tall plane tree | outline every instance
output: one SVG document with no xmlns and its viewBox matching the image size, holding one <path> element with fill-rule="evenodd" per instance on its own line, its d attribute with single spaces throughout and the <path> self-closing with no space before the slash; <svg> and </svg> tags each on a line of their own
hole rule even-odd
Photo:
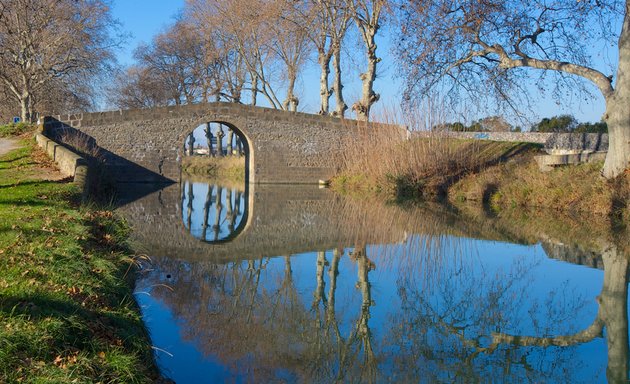
<svg viewBox="0 0 630 384">
<path fill-rule="evenodd" d="M 333 115 L 343 117 L 347 107 L 344 100 L 342 91 L 343 87 L 341 77 L 341 46 L 349 26 L 351 20 L 349 16 L 348 7 L 344 6 L 343 0 L 312 0 L 312 14 L 314 27 L 310 29 L 310 36 L 317 51 L 317 60 L 320 67 L 320 114 L 326 115 L 330 114 L 330 97 L 334 92 L 336 101 L 336 107 Z M 330 66 L 332 60 L 333 67 L 333 79 L 332 88 L 329 84 Z"/>
<path fill-rule="evenodd" d="M 170 100 L 176 105 L 194 103 L 203 93 L 204 79 L 206 67 L 204 45 L 200 35 L 189 25 L 180 20 L 164 32 L 156 35 L 150 45 L 140 45 L 135 51 L 134 55 L 142 67 L 149 71 L 153 77 L 161 80 Z"/>
<path fill-rule="evenodd" d="M 362 40 L 365 46 L 367 65 L 366 71 L 360 74 L 362 82 L 362 98 L 352 106 L 355 111 L 359 120 L 369 120 L 369 116 L 372 105 L 379 100 L 380 95 L 374 92 L 373 84 L 376 79 L 376 73 L 377 65 L 381 60 L 376 54 L 377 46 L 375 38 L 381 26 L 381 19 L 384 9 L 388 2 L 387 0 L 346 0 Z"/>
<path fill-rule="evenodd" d="M 609 150 L 602 174 L 609 179 L 623 173 L 630 161 L 630 60 L 630 2 L 619 0 L 537 0 L 524 1 L 506 0 L 423 0 L 399 1 L 401 35 L 398 44 L 398 51 L 408 83 L 407 97 L 421 98 L 429 89 L 439 85 L 446 85 L 457 92 L 462 89 L 472 92 L 475 98 L 490 92 L 507 101 L 527 90 L 522 84 L 523 78 L 531 75 L 554 76 L 557 95 L 567 91 L 588 92 L 588 83 L 593 84 L 604 97 L 606 104 L 604 119 L 608 124 L 610 136 Z M 618 35 L 619 63 L 616 78 L 591 57 L 592 46 L 599 42 L 612 43 Z M 621 32 L 614 31 L 616 21 L 622 17 L 623 21 Z"/>
<path fill-rule="evenodd" d="M 33 97 L 37 94 L 44 95 L 42 91 L 47 85 L 65 83 L 65 79 L 83 74 L 95 74 L 111 59 L 114 42 L 110 33 L 115 23 L 112 18 L 108 2 L 104 0 L 88 0 L 84 1 L 66 0 L 0 0 L 0 8 L 2 15 L 0 19 L 0 85 L 6 89 L 20 108 L 21 118 L 25 121 L 31 121 L 34 117 L 34 102 Z"/>
</svg>

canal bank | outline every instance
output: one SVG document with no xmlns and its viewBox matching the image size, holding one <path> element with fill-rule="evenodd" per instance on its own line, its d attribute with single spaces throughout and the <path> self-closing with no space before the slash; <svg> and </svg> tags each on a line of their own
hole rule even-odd
<svg viewBox="0 0 630 384">
<path fill-rule="evenodd" d="M 134 254 L 127 245 L 128 227 L 110 212 L 91 205 L 81 205 L 81 191 L 77 186 L 63 179 L 44 152 L 37 148 L 32 140 L 23 139 L 19 147 L 0 157 L 0 289 L 0 324 L 0 382 L 106 382 L 149 383 L 159 379 L 153 360 L 150 342 L 131 292 L 135 279 Z"/>
<path fill-rule="evenodd" d="M 387 143 L 379 147 L 369 145 L 364 149 L 358 148 L 348 155 L 343 170 L 332 182 L 333 188 L 341 193 L 376 196 L 388 200 L 447 200 L 453 203 L 469 202 L 475 204 L 484 204 L 497 211 L 516 208 L 546 209 L 571 213 L 579 212 L 609 216 L 623 221 L 629 218 L 628 202 L 630 195 L 630 176 L 626 173 L 613 180 L 605 180 L 600 173 L 602 162 L 558 166 L 546 172 L 542 172 L 536 159 L 542 153 L 542 147 L 536 144 L 436 138 L 415 139 L 405 143 Z"/>
</svg>

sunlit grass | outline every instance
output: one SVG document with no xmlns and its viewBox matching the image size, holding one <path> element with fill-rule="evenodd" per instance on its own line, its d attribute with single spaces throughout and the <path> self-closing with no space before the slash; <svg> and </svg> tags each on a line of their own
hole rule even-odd
<svg viewBox="0 0 630 384">
<path fill-rule="evenodd" d="M 199 156 L 189 156 L 182 159 L 182 172 L 187 175 L 192 176 L 202 176 L 244 182 L 245 178 L 245 156 L 227 156 L 221 157 Z"/>
<path fill-rule="evenodd" d="M 148 339 L 143 328 L 138 309 L 131 297 L 130 275 L 125 276 L 129 268 L 130 250 L 124 245 L 128 229 L 111 212 L 80 208 L 80 193 L 73 184 L 43 180 L 41 176 L 46 174 L 46 164 L 38 161 L 41 156 L 29 142 L 23 147 L 0 158 L 0 325 L 0 382 L 150 382 L 155 376 Z"/>
</svg>

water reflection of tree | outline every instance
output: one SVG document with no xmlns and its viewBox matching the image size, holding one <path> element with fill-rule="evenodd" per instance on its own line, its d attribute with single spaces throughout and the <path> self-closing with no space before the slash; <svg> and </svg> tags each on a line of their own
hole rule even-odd
<svg viewBox="0 0 630 384">
<path fill-rule="evenodd" d="M 548 337 L 518 336 L 495 332 L 492 336 L 493 345 L 505 344 L 519 346 L 536 346 L 540 347 L 559 346 L 565 347 L 591 341 L 597 337 L 601 337 L 605 327 L 607 340 L 608 362 L 606 375 L 609 383 L 625 383 L 629 382 L 628 369 L 629 348 L 627 307 L 628 297 L 628 258 L 615 246 L 609 246 L 604 251 L 602 255 L 604 266 L 604 281 L 602 291 L 598 298 L 599 310 L 597 315 L 592 324 L 581 331 L 568 335 Z"/>
<path fill-rule="evenodd" d="M 579 369 L 576 349 L 570 346 L 600 337 L 605 327 L 608 337 L 608 380 L 621 383 L 627 376 L 628 339 L 627 334 L 627 260 L 609 250 L 604 253 L 605 281 L 600 300 L 601 306 L 594 323 L 582 331 L 569 326 L 584 303 L 558 291 L 555 300 L 524 306 L 532 265 L 519 263 L 497 276 L 477 276 L 457 256 L 449 260 L 445 254 L 458 249 L 464 241 L 444 234 L 466 235 L 471 227 L 488 238 L 521 238 L 530 243 L 542 238 L 531 225 L 519 223 L 518 227 L 526 227 L 529 232 L 520 234 L 497 219 L 481 226 L 474 220 L 453 226 L 448 215 L 430 215 L 419 208 L 401 217 L 387 212 L 398 208 L 380 206 L 357 219 L 360 223 L 350 228 L 349 238 L 364 239 L 366 228 L 372 228 L 370 242 L 378 240 L 374 222 L 386 228 L 410 228 L 411 234 L 432 229 L 431 235 L 408 235 L 401 250 L 394 247 L 365 247 L 363 239 L 350 255 L 357 267 L 356 296 L 361 305 L 351 308 L 354 316 L 349 325 L 347 311 L 338 311 L 344 305 L 337 297 L 339 266 L 344 251 L 318 252 L 314 261 L 314 289 L 311 296 L 298 292 L 290 256 L 282 258 L 284 268 L 275 273 L 275 284 L 269 285 L 268 258 L 218 265 L 201 262 L 192 266 L 170 260 L 158 261 L 158 271 L 177 271 L 172 282 L 174 292 L 157 289 L 154 294 L 160 296 L 182 321 L 187 339 L 195 342 L 204 353 L 216 356 L 235 372 L 244 371 L 248 381 L 272 381 L 290 374 L 288 381 L 323 382 L 417 381 L 422 376 L 427 381 L 493 381 L 500 377 L 500 381 L 572 381 Z M 373 303 L 369 272 L 375 266 L 369 259 L 399 275 L 399 294 L 402 304 L 400 311 L 373 333 L 370 327 L 370 313 Z M 350 219 L 365 207 L 350 205 L 339 214 Z M 527 317 L 531 323 L 528 328 L 517 320 Z M 547 239 L 559 245 L 562 241 L 548 235 Z M 541 315 L 528 317 L 530 311 Z"/>
<path fill-rule="evenodd" d="M 192 181 L 188 181 L 182 184 L 182 211 L 185 215 L 184 220 L 184 225 L 194 236 L 197 229 L 193 227 L 194 205 L 195 198 L 205 198 L 201 215 L 201 231 L 200 236 L 202 240 L 213 242 L 227 238 L 234 234 L 237 226 L 241 224 L 243 213 L 241 209 L 243 194 L 240 190 L 210 183 L 204 184 L 198 183 L 197 186 L 202 187 L 207 186 L 207 191 L 203 197 L 201 193 L 195 194 L 195 185 Z M 214 221 L 210 224 L 211 212 L 212 207 L 214 207 Z"/>
<path fill-rule="evenodd" d="M 574 346 L 591 341 L 603 335 L 603 328 L 607 329 L 608 361 L 607 378 L 609 382 L 628 382 L 628 327 L 627 310 L 628 260 L 613 247 L 603 253 L 605 273 L 603 289 L 598 299 L 600 307 L 595 320 L 582 330 L 569 330 L 568 335 L 546 336 L 565 332 L 574 317 L 586 303 L 568 295 L 562 289 L 551 293 L 549 301 L 543 304 L 549 309 L 542 312 L 535 302 L 528 307 L 528 277 L 532 270 L 531 265 L 515 264 L 512 269 L 492 278 L 469 271 L 469 276 L 455 275 L 431 283 L 436 291 L 427 290 L 427 285 L 407 278 L 400 282 L 399 291 L 402 302 L 401 313 L 395 315 L 392 349 L 398 372 L 408 373 L 401 380 L 412 380 L 417 377 L 428 377 L 428 381 L 477 382 L 489 382 L 500 376 L 502 382 L 573 382 L 581 378 L 575 374 L 580 368 Z M 525 327 L 516 320 L 530 316 L 531 326 Z M 518 335 L 519 329 L 528 329 L 522 334 Z M 531 334 L 545 335 L 543 337 L 527 336 Z M 538 311 L 544 318 L 534 316 Z M 588 382 L 594 378 L 583 378 Z"/>
<path fill-rule="evenodd" d="M 303 382 L 343 382 L 350 381 L 373 382 L 378 381 L 377 362 L 369 320 L 372 303 L 369 271 L 375 267 L 368 258 L 364 247 L 358 247 L 350 255 L 356 263 L 358 273 L 356 287 L 361 296 L 361 306 L 350 330 L 344 336 L 336 311 L 336 289 L 342 250 L 333 250 L 331 264 L 327 261 L 325 252 L 319 252 L 316 261 L 315 278 L 316 286 L 311 303 L 303 302 L 294 282 L 290 256 L 284 257 L 284 269 L 274 277 L 275 284 L 261 286 L 261 274 L 265 273 L 270 261 L 266 258 L 248 262 L 219 265 L 198 265 L 192 267 L 167 259 L 156 261 L 154 274 L 142 284 L 155 285 L 153 293 L 167 304 L 184 325 L 184 338 L 195 342 L 205 354 L 216 356 L 235 372 L 243 373 L 248 380 L 259 382 L 275 379 L 281 370 L 289 370 L 296 380 Z M 176 271 L 167 282 L 173 289 L 162 289 L 155 280 L 165 280 L 166 271 Z M 329 279 L 328 291 L 325 285 L 326 268 Z"/>
</svg>

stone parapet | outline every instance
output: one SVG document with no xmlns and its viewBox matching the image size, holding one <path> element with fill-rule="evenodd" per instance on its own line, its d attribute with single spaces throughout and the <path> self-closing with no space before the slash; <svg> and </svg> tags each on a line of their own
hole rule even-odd
<svg viewBox="0 0 630 384">
<path fill-rule="evenodd" d="M 459 139 L 468 139 L 513 142 L 526 142 L 530 143 L 543 144 L 546 152 L 550 154 L 575 154 L 585 152 L 606 152 L 608 149 L 608 135 L 600 133 L 552 133 L 530 132 L 455 132 L 445 131 L 441 132 L 423 131 L 415 131 L 410 134 L 410 138 L 418 138 L 441 137 Z"/>
<path fill-rule="evenodd" d="M 87 182 L 88 170 L 88 164 L 87 160 L 61 144 L 58 143 L 38 132 L 35 137 L 37 143 L 51 158 L 59 168 L 60 172 L 65 176 L 73 177 L 73 182 L 78 185 L 85 191 Z"/>
</svg>

